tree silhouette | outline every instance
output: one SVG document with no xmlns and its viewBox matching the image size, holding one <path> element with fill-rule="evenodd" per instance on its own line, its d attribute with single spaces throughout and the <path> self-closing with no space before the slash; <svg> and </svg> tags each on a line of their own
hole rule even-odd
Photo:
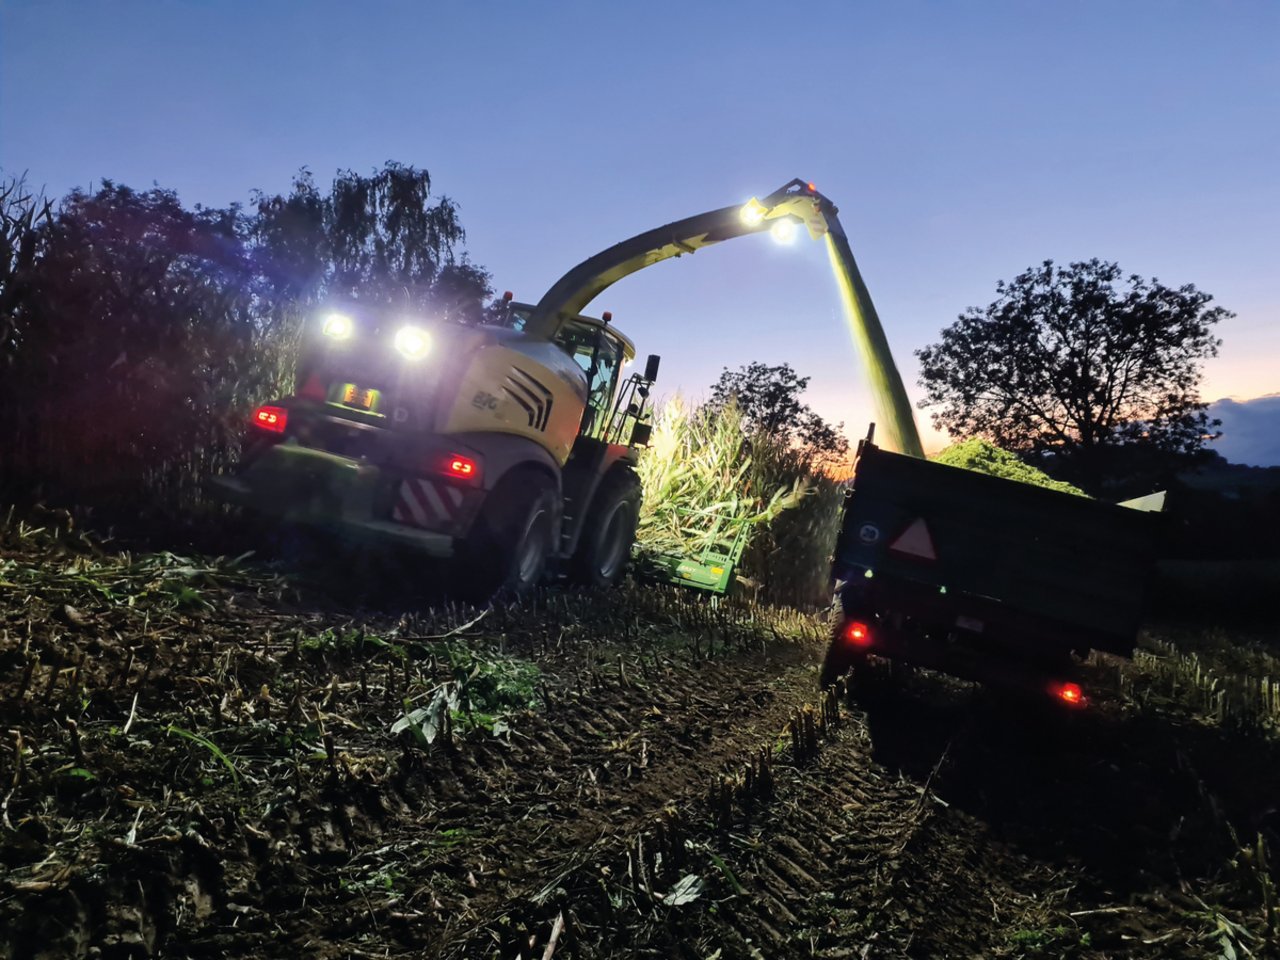
<svg viewBox="0 0 1280 960">
<path fill-rule="evenodd" d="M 257 215 L 250 226 L 256 256 L 275 301 L 306 307 L 327 300 L 355 300 L 431 313 L 439 318 L 465 322 L 479 322 L 489 289 L 489 275 L 457 250 L 466 239 L 457 205 L 447 197 L 432 200 L 430 174 L 425 170 L 390 162 L 368 176 L 340 170 L 326 195 L 320 192 L 310 172 L 304 169 L 295 178 L 289 195 L 255 195 Z"/>
<path fill-rule="evenodd" d="M 920 406 L 932 409 L 933 425 L 958 438 L 981 436 L 1020 454 L 1054 453 L 1067 471 L 1096 486 L 1117 453 L 1144 451 L 1169 459 L 1197 453 L 1214 431 L 1198 393 L 1202 361 L 1215 355 L 1220 342 L 1212 334 L 1213 325 L 1232 314 L 1220 307 L 1210 307 L 1212 297 L 1189 284 L 1175 289 L 1135 275 L 1125 277 L 1117 264 L 1094 259 L 1060 268 L 1048 261 L 996 286 L 998 298 L 984 309 L 971 308 L 943 331 L 939 342 L 917 351 L 926 395 Z"/>
<path fill-rule="evenodd" d="M 799 398 L 809 383 L 809 377 L 800 377 L 790 365 L 785 363 L 775 366 L 754 362 L 733 371 L 725 368 L 716 383 L 712 385 L 712 406 L 718 406 L 734 398 L 748 426 L 753 430 L 783 439 L 787 443 L 801 447 L 818 459 L 840 459 L 848 454 L 848 442 L 842 433 L 843 424 L 830 425 Z"/>
</svg>

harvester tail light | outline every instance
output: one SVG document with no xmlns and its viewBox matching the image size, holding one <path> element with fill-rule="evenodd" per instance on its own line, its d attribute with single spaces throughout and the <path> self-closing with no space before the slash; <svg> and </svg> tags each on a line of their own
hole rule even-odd
<svg viewBox="0 0 1280 960">
<path fill-rule="evenodd" d="M 477 471 L 477 466 L 475 461 L 469 458 L 458 455 L 453 455 L 448 459 L 447 469 L 450 474 L 458 477 L 471 478 L 475 476 Z"/>
<path fill-rule="evenodd" d="M 283 434 L 286 428 L 288 420 L 288 411 L 282 407 L 268 405 L 258 407 L 253 413 L 251 419 L 252 424 L 265 432 Z"/>
<path fill-rule="evenodd" d="M 482 463 L 473 457 L 453 452 L 435 455 L 429 463 L 428 470 L 433 473 L 458 482 L 462 485 L 472 487 L 479 486 L 482 474 Z"/>
<path fill-rule="evenodd" d="M 1085 696 L 1080 686 L 1074 683 L 1065 683 L 1057 688 L 1057 696 L 1061 701 L 1070 706 L 1076 707 L 1084 705 L 1085 701 Z"/>
<path fill-rule="evenodd" d="M 871 634 L 869 626 L 865 623 L 860 621 L 849 621 L 844 628 L 843 635 L 850 644 L 861 647 L 865 647 L 871 645 Z"/>
</svg>

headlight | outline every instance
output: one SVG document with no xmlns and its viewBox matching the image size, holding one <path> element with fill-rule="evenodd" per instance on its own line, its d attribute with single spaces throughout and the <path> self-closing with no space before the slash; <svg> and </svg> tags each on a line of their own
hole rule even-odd
<svg viewBox="0 0 1280 960">
<path fill-rule="evenodd" d="M 348 316 L 338 313 L 333 313 L 326 317 L 322 326 L 322 333 L 327 337 L 337 340 L 344 340 L 350 338 L 354 331 L 354 323 Z"/>
<path fill-rule="evenodd" d="M 412 360 L 417 360 L 427 355 L 431 347 L 431 338 L 427 331 L 415 326 L 404 326 L 396 333 L 394 341 L 395 348 L 406 358 Z"/>
</svg>

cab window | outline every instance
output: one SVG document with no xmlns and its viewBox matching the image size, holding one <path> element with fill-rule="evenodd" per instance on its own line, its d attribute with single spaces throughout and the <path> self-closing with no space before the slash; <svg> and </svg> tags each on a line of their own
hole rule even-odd
<svg viewBox="0 0 1280 960">
<path fill-rule="evenodd" d="M 572 321 L 563 326 L 555 340 L 583 370 L 587 377 L 588 400 L 581 433 L 598 438 L 603 433 L 611 406 L 621 361 L 621 350 L 618 342 L 596 326 Z"/>
<path fill-rule="evenodd" d="M 524 330 L 532 310 L 523 306 L 510 306 L 505 308 L 499 307 L 491 311 L 492 319 L 488 321 L 494 325 L 518 331 Z"/>
</svg>

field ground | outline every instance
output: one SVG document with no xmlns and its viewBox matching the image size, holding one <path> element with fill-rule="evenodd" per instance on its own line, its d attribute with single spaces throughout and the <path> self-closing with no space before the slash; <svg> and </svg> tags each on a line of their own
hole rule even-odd
<svg viewBox="0 0 1280 960">
<path fill-rule="evenodd" d="M 1266 957 L 1276 950 L 1274 871 L 1265 858 L 1280 849 L 1280 693 L 1257 677 L 1280 677 L 1276 635 L 1155 625 L 1135 663 L 1096 663 L 1091 708 L 1070 718 L 1036 715 L 937 676 L 884 678 L 881 695 L 855 703 L 815 688 L 825 628 L 822 619 L 636 587 L 604 595 L 553 594 L 514 608 L 367 612 L 262 568 L 162 554 L 117 555 L 77 535 L 36 530 L 11 519 L 0 533 L 0 958 L 229 956 L 515 958 Z"/>
</svg>

